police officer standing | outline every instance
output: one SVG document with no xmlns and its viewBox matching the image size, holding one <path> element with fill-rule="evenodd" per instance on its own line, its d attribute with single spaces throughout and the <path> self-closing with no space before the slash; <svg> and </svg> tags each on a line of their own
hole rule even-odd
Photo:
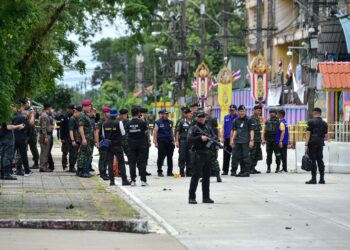
<svg viewBox="0 0 350 250">
<path fill-rule="evenodd" d="M 75 108 L 75 105 L 69 105 L 67 109 L 67 113 L 66 114 L 62 114 L 60 118 L 60 137 L 61 141 L 62 161 L 62 165 L 64 171 L 68 168 L 68 154 L 70 151 L 70 147 L 69 128 L 69 119 L 73 116 Z M 69 157 L 71 157 L 70 154 Z"/>
<path fill-rule="evenodd" d="M 229 110 L 229 114 L 224 117 L 224 130 L 222 134 L 223 138 L 222 139 L 224 143 L 224 148 L 227 150 L 223 150 L 223 170 L 222 175 L 228 175 L 229 168 L 230 164 L 231 154 L 227 153 L 232 151 L 232 149 L 230 145 L 230 137 L 232 128 L 232 124 L 234 120 L 238 117 L 236 105 L 230 105 Z M 233 174 L 232 169 L 231 170 L 231 174 Z"/>
<path fill-rule="evenodd" d="M 103 138 L 102 129 L 102 127 L 105 121 L 106 121 L 110 118 L 109 117 L 110 108 L 106 106 L 105 105 L 102 109 L 103 116 L 100 120 L 96 127 L 95 134 L 95 144 L 98 149 L 100 140 L 106 138 Z M 103 180 L 109 180 L 109 178 L 107 175 L 107 163 L 108 165 L 107 158 L 107 151 L 105 150 L 100 150 L 99 148 L 99 160 L 98 165 L 100 176 Z"/>
<path fill-rule="evenodd" d="M 131 185 L 127 178 L 125 166 L 124 156 L 122 148 L 122 136 L 125 135 L 125 131 L 124 127 L 123 122 L 118 119 L 117 120 L 118 112 L 115 108 L 111 108 L 108 120 L 103 123 L 102 127 L 103 133 L 106 139 L 110 140 L 110 145 L 107 150 L 108 172 L 109 177 L 111 186 L 115 185 L 113 168 L 114 156 L 117 156 L 119 170 L 122 178 L 122 185 Z"/>
<path fill-rule="evenodd" d="M 174 147 L 173 125 L 173 121 L 168 119 L 168 111 L 164 110 L 159 111 L 160 119 L 155 122 L 155 127 L 153 136 L 154 144 L 158 149 L 158 160 L 157 158 L 158 176 L 163 177 L 162 167 L 165 157 L 167 158 L 167 176 L 173 176 L 173 159 L 172 159 L 175 146 Z"/>
<path fill-rule="evenodd" d="M 320 174 L 319 184 L 325 184 L 324 173 L 325 175 L 325 166 L 323 160 L 323 150 L 325 137 L 328 132 L 328 124 L 322 120 L 321 116 L 322 112 L 321 109 L 316 107 L 313 112 L 313 119 L 308 122 L 306 137 L 305 149 L 313 163 L 312 165 L 311 172 L 312 177 L 311 180 L 307 181 L 306 184 L 317 184 L 317 166 Z"/>
<path fill-rule="evenodd" d="M 246 114 L 245 106 L 241 105 L 238 108 L 239 117 L 233 121 L 232 130 L 230 141 L 230 144 L 233 149 L 232 164 L 233 173 L 237 173 L 236 172 L 238 168 L 238 162 L 241 166 L 241 170 L 237 176 L 238 177 L 250 177 L 250 165 L 249 150 L 254 147 L 254 129 L 255 125 L 254 120 L 249 119 Z"/>
<path fill-rule="evenodd" d="M 278 173 L 280 168 L 281 159 L 281 155 L 279 146 L 276 142 L 276 137 L 278 129 L 279 124 L 279 120 L 277 118 L 277 111 L 273 109 L 270 109 L 269 112 L 270 117 L 265 123 L 265 127 L 263 135 L 263 140 L 262 142 L 263 146 L 266 142 L 266 147 L 267 157 L 266 161 L 267 165 L 267 173 L 271 172 L 272 156 L 273 152 L 275 154 L 277 167 L 275 172 Z"/>
<path fill-rule="evenodd" d="M 91 156 L 93 149 L 92 145 L 94 141 L 94 130 L 93 125 L 89 116 L 92 106 L 92 102 L 89 100 L 83 100 L 82 104 L 83 108 L 83 112 L 81 114 L 79 120 L 79 141 L 81 142 L 79 151 L 78 162 L 78 170 L 77 172 L 78 176 L 87 178 L 91 176 L 89 172 L 90 172 L 90 164 Z"/>
<path fill-rule="evenodd" d="M 194 146 L 192 148 L 194 158 L 193 165 L 193 171 L 190 184 L 189 193 L 189 204 L 197 204 L 196 197 L 196 192 L 199 180 L 202 175 L 202 185 L 203 199 L 203 203 L 215 203 L 210 197 L 210 167 L 209 150 L 210 150 L 207 146 L 209 139 L 208 135 L 213 135 L 211 129 L 206 126 L 205 121 L 206 116 L 204 112 L 198 112 L 197 115 L 197 122 L 190 129 L 188 135 L 188 143 Z"/>
<path fill-rule="evenodd" d="M 147 118 L 148 114 L 148 110 L 145 108 L 140 108 L 141 118 L 146 124 L 147 128 L 148 128 L 146 132 L 146 139 L 148 146 L 146 154 L 146 163 L 145 161 L 146 167 L 146 175 L 149 176 L 152 174 L 150 173 L 148 173 L 147 170 L 149 155 L 149 150 L 151 146 L 151 141 L 149 127 L 149 123 Z"/>
<path fill-rule="evenodd" d="M 79 135 L 79 120 L 82 110 L 82 108 L 83 107 L 79 106 L 75 108 L 73 116 L 69 118 L 69 136 L 70 140 L 69 159 L 69 172 L 73 173 L 77 171 L 75 168 L 75 165 L 77 161 L 79 146 L 80 146 Z"/>
<path fill-rule="evenodd" d="M 185 167 L 186 169 L 186 175 L 187 177 L 191 176 L 191 171 L 192 169 L 190 159 L 190 150 L 189 145 L 187 142 L 187 138 L 188 132 L 192 122 L 192 114 L 190 109 L 186 107 L 186 108 L 183 109 L 184 118 L 180 119 L 177 124 L 176 128 L 175 139 L 176 143 L 176 147 L 179 148 L 179 153 L 178 164 L 180 169 L 180 173 L 181 177 L 185 177 Z"/>
<path fill-rule="evenodd" d="M 257 162 L 263 159 L 262 157 L 261 142 L 261 131 L 262 127 L 261 126 L 260 119 L 262 108 L 261 106 L 257 105 L 254 108 L 254 113 L 252 117 L 250 119 L 255 122 L 253 123 L 255 124 L 254 129 L 254 147 L 250 149 L 250 159 L 251 163 L 250 170 L 250 174 L 260 174 L 261 172 L 256 170 Z"/>
<path fill-rule="evenodd" d="M 40 155 L 40 172 L 52 172 L 53 170 L 49 168 L 48 169 L 49 163 L 49 158 L 50 148 L 52 137 L 52 130 L 51 121 L 49 117 L 49 115 L 51 112 L 51 106 L 48 102 L 44 104 L 44 109 L 41 115 L 39 120 L 40 134 L 39 138 L 41 150 Z"/>
<path fill-rule="evenodd" d="M 276 137 L 276 145 L 277 143 L 280 149 L 282 164 L 282 168 L 281 172 L 288 172 L 287 167 L 287 154 L 289 138 L 289 130 L 287 121 L 285 119 L 285 112 L 284 110 L 280 110 L 277 112 L 277 116 L 279 120 L 279 124 Z"/>
<path fill-rule="evenodd" d="M 217 178 L 217 182 L 222 182 L 220 174 L 220 168 L 218 160 L 218 150 L 214 144 L 211 148 L 210 152 L 211 170 L 211 176 L 216 176 Z M 206 124 L 212 131 L 214 135 L 213 140 L 218 140 L 220 132 L 218 128 L 218 123 L 217 118 L 213 117 L 212 114 L 212 108 L 213 107 L 209 106 L 205 108 L 206 118 Z"/>
<path fill-rule="evenodd" d="M 12 161 L 14 153 L 14 136 L 13 131 L 16 130 L 20 130 L 24 129 L 25 125 L 23 124 L 13 125 L 11 121 L 9 121 L 9 122 L 1 124 L 0 131 L 0 154 L 1 159 L 0 166 L 0 179 L 9 180 L 17 180 L 17 177 L 11 174 Z"/>
<path fill-rule="evenodd" d="M 130 172 L 131 180 L 131 186 L 136 186 L 136 168 L 138 168 L 140 173 L 141 183 L 142 186 L 147 186 L 146 171 L 146 153 L 148 149 L 148 144 L 146 140 L 147 125 L 143 120 L 138 117 L 140 113 L 139 108 L 135 107 L 131 110 L 132 119 L 126 123 L 126 131 L 128 135 L 129 159 Z"/>
</svg>

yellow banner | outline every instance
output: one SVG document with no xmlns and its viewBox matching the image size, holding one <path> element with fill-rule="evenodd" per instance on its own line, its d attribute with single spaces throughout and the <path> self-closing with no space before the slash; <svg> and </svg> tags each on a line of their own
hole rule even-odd
<svg viewBox="0 0 350 250">
<path fill-rule="evenodd" d="M 219 83 L 218 88 L 218 102 L 220 106 L 227 106 L 231 105 L 232 99 L 232 84 L 225 84 Z"/>
</svg>

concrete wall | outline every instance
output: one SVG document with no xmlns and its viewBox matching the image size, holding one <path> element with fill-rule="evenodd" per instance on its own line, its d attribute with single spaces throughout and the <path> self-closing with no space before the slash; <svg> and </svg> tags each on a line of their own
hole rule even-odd
<svg viewBox="0 0 350 250">
<path fill-rule="evenodd" d="M 324 161 L 327 173 L 350 173 L 350 156 L 349 151 L 350 143 L 342 142 L 327 142 L 323 150 Z M 305 153 L 305 142 L 297 142 L 296 145 L 295 155 L 296 159 L 296 168 L 297 172 L 303 172 L 301 166 L 302 158 Z"/>
</svg>

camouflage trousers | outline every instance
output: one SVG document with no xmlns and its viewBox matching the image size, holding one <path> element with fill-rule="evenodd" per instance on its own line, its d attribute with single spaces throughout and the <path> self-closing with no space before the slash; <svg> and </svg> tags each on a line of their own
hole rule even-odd
<svg viewBox="0 0 350 250">
<path fill-rule="evenodd" d="M 211 170 L 211 175 L 218 175 L 216 174 L 220 173 L 220 168 L 218 160 L 218 150 L 216 149 L 214 149 L 209 151 L 209 155 Z"/>
<path fill-rule="evenodd" d="M 82 145 L 80 146 L 78 154 L 78 169 L 81 173 L 82 170 L 84 173 L 89 173 L 90 169 L 91 160 L 93 149 L 93 147 L 91 147 L 91 143 L 92 142 L 88 141 L 86 146 Z"/>
<path fill-rule="evenodd" d="M 259 142 L 255 142 L 254 145 L 254 147 L 250 149 L 250 155 L 251 169 L 255 168 L 257 166 L 257 162 L 263 159 L 261 147 L 261 143 Z"/>
<path fill-rule="evenodd" d="M 107 151 L 105 150 L 99 150 L 99 161 L 98 166 L 100 175 L 105 175 L 107 170 L 107 165 L 108 161 L 107 160 Z"/>
</svg>

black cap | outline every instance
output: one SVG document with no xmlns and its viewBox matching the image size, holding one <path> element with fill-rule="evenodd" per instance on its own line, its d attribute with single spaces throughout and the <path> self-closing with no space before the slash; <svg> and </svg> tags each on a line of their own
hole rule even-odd
<svg viewBox="0 0 350 250">
<path fill-rule="evenodd" d="M 229 109 L 232 110 L 234 109 L 237 110 L 237 106 L 233 104 L 229 106 Z"/>
<path fill-rule="evenodd" d="M 19 99 L 18 102 L 20 104 L 24 104 L 28 103 L 28 101 L 25 97 L 24 99 Z"/>
<path fill-rule="evenodd" d="M 81 112 L 82 112 L 82 107 L 80 106 L 76 106 L 75 109 L 76 111 Z"/>
<path fill-rule="evenodd" d="M 128 114 L 128 110 L 126 109 L 120 109 L 119 111 L 120 115 L 127 114 Z"/>
<path fill-rule="evenodd" d="M 148 113 L 148 109 L 144 108 L 140 108 L 140 113 Z"/>
<path fill-rule="evenodd" d="M 262 110 L 262 107 L 259 105 L 255 105 L 254 108 L 254 110 Z"/>
<path fill-rule="evenodd" d="M 315 112 L 322 113 L 322 110 L 320 108 L 316 107 L 316 109 L 315 107 L 313 111 Z"/>
<path fill-rule="evenodd" d="M 270 115 L 272 113 L 278 114 L 277 113 L 276 109 L 270 109 L 269 111 Z"/>
<path fill-rule="evenodd" d="M 68 106 L 68 110 L 69 109 L 73 110 L 76 109 L 76 106 L 73 104 L 72 104 Z"/>
<path fill-rule="evenodd" d="M 46 109 L 53 106 L 50 105 L 52 104 L 47 103 L 44 103 L 44 109 Z"/>
<path fill-rule="evenodd" d="M 245 110 L 246 109 L 244 105 L 240 105 L 238 108 L 238 111 L 243 110 Z"/>
<path fill-rule="evenodd" d="M 284 118 L 285 114 L 285 112 L 282 108 L 280 111 L 279 109 L 277 113 L 281 114 Z"/>
<path fill-rule="evenodd" d="M 198 112 L 196 116 L 199 117 L 205 117 L 206 116 L 205 112 L 201 111 L 199 112 Z"/>
<path fill-rule="evenodd" d="M 187 107 L 185 107 L 182 112 L 185 113 L 189 113 L 192 111 Z"/>
<path fill-rule="evenodd" d="M 193 107 L 199 107 L 198 103 L 195 103 L 189 106 L 192 108 Z"/>
<path fill-rule="evenodd" d="M 181 112 L 185 112 L 183 111 L 188 107 L 184 106 L 182 107 L 181 108 Z"/>
</svg>

